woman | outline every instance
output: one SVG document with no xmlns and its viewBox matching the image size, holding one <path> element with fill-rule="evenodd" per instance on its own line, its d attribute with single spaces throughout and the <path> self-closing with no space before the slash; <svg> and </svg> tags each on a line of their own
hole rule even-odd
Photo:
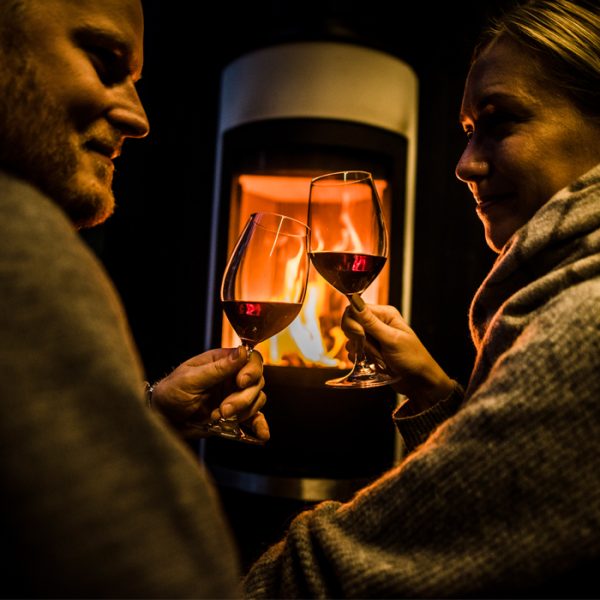
<svg viewBox="0 0 600 600">
<path fill-rule="evenodd" d="M 394 307 L 364 305 L 357 297 L 342 323 L 348 335 L 367 332 L 369 354 L 403 377 L 395 389 L 409 399 L 393 415 L 408 448 L 404 462 L 346 504 L 327 501 L 293 521 L 286 538 L 257 561 L 244 581 L 248 597 L 368 597 L 599 596 L 594 573 L 600 558 L 600 294 L 600 21 L 597 6 L 563 0 L 533 0 L 506 14 L 486 32 L 475 52 L 464 90 L 460 116 L 468 141 L 455 172 L 470 187 L 489 247 L 500 255 L 473 300 L 469 319 L 477 357 L 466 392 L 439 367 Z"/>
</svg>

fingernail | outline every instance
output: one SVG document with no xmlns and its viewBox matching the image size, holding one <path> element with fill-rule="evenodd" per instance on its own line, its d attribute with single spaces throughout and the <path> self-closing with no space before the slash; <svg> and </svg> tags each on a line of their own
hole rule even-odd
<svg viewBox="0 0 600 600">
<path fill-rule="evenodd" d="M 243 375 L 240 379 L 239 386 L 242 390 L 243 389 L 247 386 L 251 379 L 252 378 L 248 375 Z"/>
<path fill-rule="evenodd" d="M 360 312 L 364 309 L 366 305 L 362 298 L 361 298 L 359 294 L 355 293 L 350 295 L 349 300 L 352 307 L 352 308 L 358 312 Z"/>
<path fill-rule="evenodd" d="M 220 407 L 220 409 L 221 415 L 225 418 L 229 418 L 234 415 L 235 412 L 234 407 L 230 404 L 225 404 Z"/>
</svg>

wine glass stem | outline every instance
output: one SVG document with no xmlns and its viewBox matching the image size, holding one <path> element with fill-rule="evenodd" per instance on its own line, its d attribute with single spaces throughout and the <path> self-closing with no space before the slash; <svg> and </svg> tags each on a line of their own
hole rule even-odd
<svg viewBox="0 0 600 600">
<path fill-rule="evenodd" d="M 366 353 L 364 349 L 365 338 L 363 337 L 359 341 L 359 346 L 357 349 L 354 367 L 354 372 L 357 373 L 361 371 L 371 371 L 370 365 L 368 361 Z"/>
</svg>

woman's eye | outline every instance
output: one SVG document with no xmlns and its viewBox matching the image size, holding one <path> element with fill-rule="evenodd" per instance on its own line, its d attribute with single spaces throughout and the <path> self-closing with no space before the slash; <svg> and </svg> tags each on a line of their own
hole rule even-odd
<svg viewBox="0 0 600 600">
<path fill-rule="evenodd" d="M 472 138 L 474 133 L 473 129 L 473 125 L 471 124 L 464 123 L 463 125 L 462 123 L 462 130 L 468 141 Z"/>
<path fill-rule="evenodd" d="M 495 113 L 488 115 L 481 119 L 481 126 L 489 133 L 487 134 L 497 138 L 505 137 L 511 133 L 515 120 L 510 114 L 501 112 L 495 112 Z"/>
</svg>

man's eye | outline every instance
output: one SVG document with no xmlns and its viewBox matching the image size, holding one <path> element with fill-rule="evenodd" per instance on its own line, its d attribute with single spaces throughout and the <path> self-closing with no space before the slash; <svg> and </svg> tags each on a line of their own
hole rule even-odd
<svg viewBox="0 0 600 600">
<path fill-rule="evenodd" d="M 120 55 L 109 49 L 101 46 L 88 47 L 87 51 L 100 78 L 105 83 L 116 83 L 125 77 L 127 73 L 127 69 L 123 64 Z"/>
</svg>

